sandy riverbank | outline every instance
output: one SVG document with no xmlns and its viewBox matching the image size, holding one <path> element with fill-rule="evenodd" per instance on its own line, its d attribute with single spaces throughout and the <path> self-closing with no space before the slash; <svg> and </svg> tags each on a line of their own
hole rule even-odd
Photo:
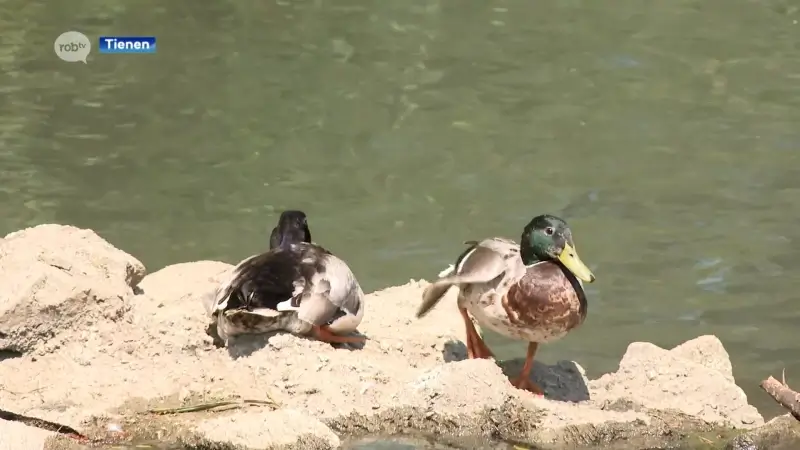
<svg viewBox="0 0 800 450">
<path fill-rule="evenodd" d="M 654 445 L 714 429 L 757 429 L 764 421 L 734 381 L 728 354 L 715 336 L 702 336 L 667 351 L 649 343 L 631 343 L 616 372 L 589 381 L 578 363 L 537 364 L 533 376 L 548 393 L 544 400 L 513 388 L 493 361 L 464 361 L 463 326 L 453 308 L 453 291 L 425 320 L 412 319 L 425 281 L 414 281 L 370 294 L 361 331 L 371 339 L 362 350 L 333 349 L 330 345 L 286 335 L 241 340 L 230 349 L 215 348 L 204 331 L 207 323 L 201 299 L 232 266 L 221 262 L 205 261 L 173 265 L 148 275 L 140 261 L 89 231 L 61 225 L 43 225 L 7 235 L 0 245 L 0 410 L 69 426 L 88 436 L 108 441 L 153 438 L 202 444 L 197 448 L 336 448 L 347 437 L 369 434 L 434 434 L 461 439 L 506 439 L 548 447 L 603 444 L 634 439 Z M 75 448 L 75 440 L 14 421 L 0 420 L 0 449 Z M 220 412 L 207 411 L 157 416 L 148 409 L 231 399 L 270 399 L 277 405 L 252 405 Z M 800 433 L 794 423 L 782 417 L 769 426 L 783 433 Z M 518 360 L 501 364 L 505 370 L 518 371 Z"/>
</svg>

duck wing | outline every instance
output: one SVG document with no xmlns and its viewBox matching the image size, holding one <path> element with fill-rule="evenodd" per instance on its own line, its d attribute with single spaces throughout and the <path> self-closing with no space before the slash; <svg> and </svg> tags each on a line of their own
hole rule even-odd
<svg viewBox="0 0 800 450">
<path fill-rule="evenodd" d="M 217 292 L 216 300 L 217 310 L 225 310 L 245 308 L 250 310 L 264 308 L 274 310 L 278 310 L 278 304 L 293 297 L 296 291 L 303 283 L 300 268 L 303 253 L 293 246 L 285 249 L 277 248 L 261 254 L 252 256 L 239 263 L 233 270 L 230 278 L 221 284 Z"/>
<path fill-rule="evenodd" d="M 318 246 L 314 246 L 323 251 L 317 252 L 308 252 L 307 257 L 302 260 L 300 271 L 306 284 L 304 289 L 297 299 L 298 310 L 298 318 L 313 325 L 329 325 L 332 331 L 340 333 L 354 331 L 361 321 L 364 311 L 364 294 L 349 266 L 342 260 Z"/>
<path fill-rule="evenodd" d="M 469 246 L 456 260 L 453 270 L 426 287 L 423 293 L 423 300 L 416 314 L 417 318 L 423 317 L 438 303 L 450 287 L 454 285 L 480 283 L 489 282 L 505 274 L 510 267 L 521 266 L 522 271 L 519 276 L 525 272 L 520 259 L 517 264 L 511 263 L 519 259 L 519 246 L 513 241 L 502 238 L 489 238 L 479 242 L 473 241 L 466 241 Z"/>
</svg>

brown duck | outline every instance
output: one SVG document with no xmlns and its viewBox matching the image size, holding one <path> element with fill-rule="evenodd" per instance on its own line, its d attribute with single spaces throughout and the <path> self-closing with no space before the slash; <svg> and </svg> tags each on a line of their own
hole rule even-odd
<svg viewBox="0 0 800 450">
<path fill-rule="evenodd" d="M 592 283 L 596 278 L 578 256 L 570 228 L 563 219 L 550 215 L 541 215 L 532 219 L 523 230 L 520 246 L 511 240 L 500 238 L 489 238 L 479 242 L 469 241 L 469 247 L 457 259 L 454 266 L 440 274 L 440 278 L 425 289 L 422 302 L 417 312 L 418 319 L 427 314 L 453 285 L 459 286 L 458 307 L 466 325 L 467 350 L 469 358 L 490 358 L 494 357 L 475 328 L 469 314 L 481 325 L 510 338 L 529 342 L 526 359 L 520 376 L 510 381 L 515 387 L 543 395 L 543 390 L 529 378 L 538 344 L 555 341 L 584 322 L 587 312 L 587 302 L 581 281 Z"/>
</svg>

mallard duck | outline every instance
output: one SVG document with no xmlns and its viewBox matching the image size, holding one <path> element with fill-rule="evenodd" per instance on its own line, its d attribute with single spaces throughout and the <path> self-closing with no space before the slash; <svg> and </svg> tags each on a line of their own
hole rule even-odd
<svg viewBox="0 0 800 450">
<path fill-rule="evenodd" d="M 543 395 L 542 389 L 529 379 L 538 345 L 559 339 L 584 322 L 587 312 L 587 302 L 581 281 L 592 283 L 596 278 L 578 256 L 570 228 L 564 220 L 552 215 L 541 215 L 532 219 L 524 228 L 519 246 L 511 240 L 498 237 L 466 242 L 469 246 L 457 259 L 454 265 L 424 290 L 421 304 L 416 314 L 419 319 L 430 311 L 453 285 L 459 286 L 458 307 L 466 325 L 467 352 L 469 358 L 495 358 L 470 320 L 470 313 L 479 324 L 510 338 L 529 342 L 525 362 L 519 377 L 510 381 L 515 387 Z"/>
<path fill-rule="evenodd" d="M 346 263 L 324 248 L 312 242 L 306 216 L 302 211 L 283 211 L 270 237 L 270 249 L 264 253 L 252 256 L 239 263 L 232 271 L 231 276 L 218 287 L 214 300 L 208 333 L 225 342 L 232 336 L 243 334 L 254 334 L 282 331 L 308 336 L 330 343 L 360 343 L 366 341 L 364 336 L 342 336 L 356 330 L 364 315 L 364 294 L 354 275 Z"/>
</svg>

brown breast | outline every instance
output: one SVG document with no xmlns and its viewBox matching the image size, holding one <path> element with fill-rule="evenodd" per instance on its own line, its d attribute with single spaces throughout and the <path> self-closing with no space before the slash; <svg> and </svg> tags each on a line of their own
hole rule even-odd
<svg viewBox="0 0 800 450">
<path fill-rule="evenodd" d="M 503 305 L 512 323 L 519 326 L 556 328 L 567 331 L 581 324 L 586 316 L 588 306 L 584 292 L 574 275 L 555 262 L 543 262 L 528 268 L 526 274 L 518 283 L 511 287 L 503 301 Z"/>
</svg>

